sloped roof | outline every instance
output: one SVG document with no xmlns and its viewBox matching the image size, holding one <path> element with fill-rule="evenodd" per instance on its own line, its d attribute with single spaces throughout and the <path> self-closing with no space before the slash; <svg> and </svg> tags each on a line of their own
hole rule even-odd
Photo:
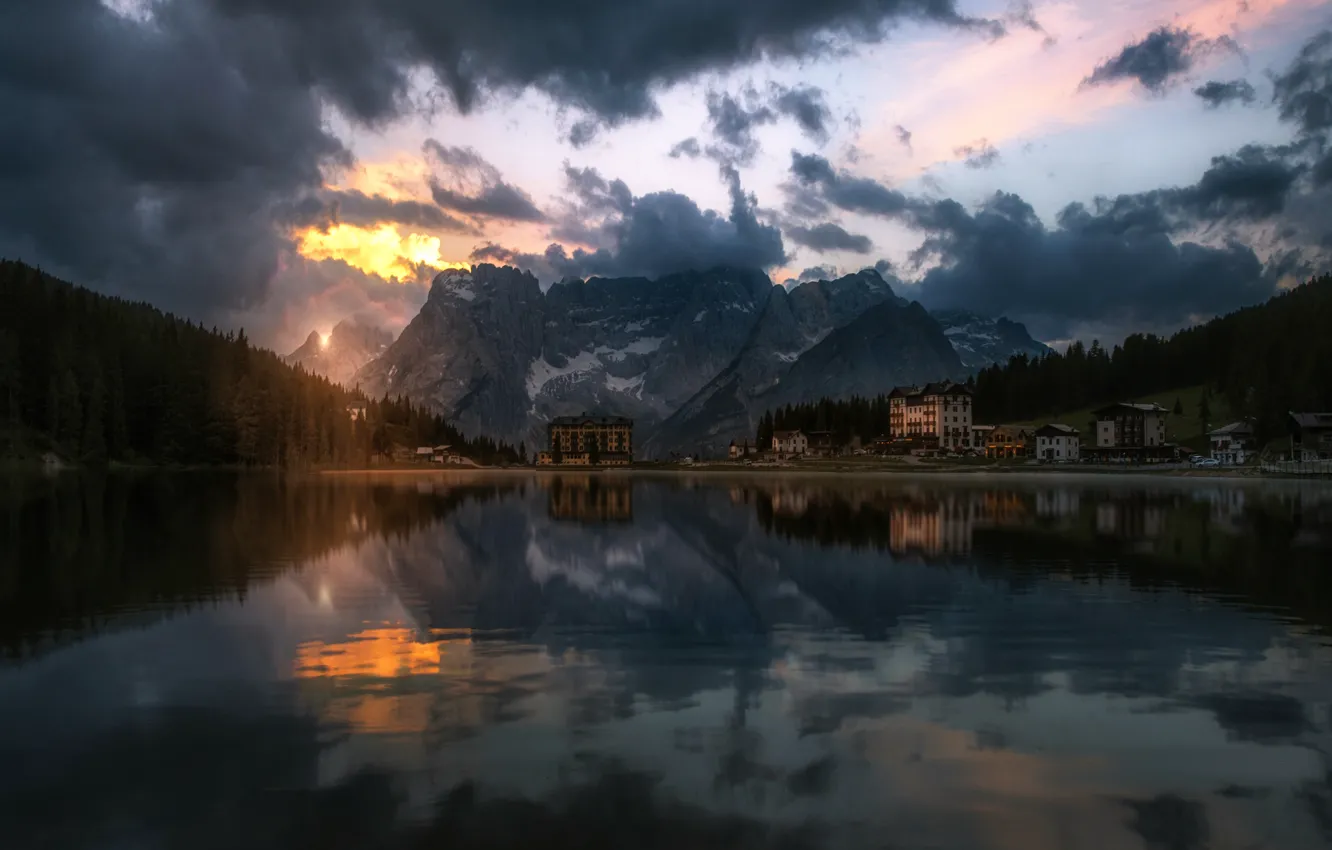
<svg viewBox="0 0 1332 850">
<path fill-rule="evenodd" d="M 1093 415 L 1099 416 L 1104 414 L 1111 413 L 1124 409 L 1129 409 L 1144 412 L 1149 412 L 1166 413 L 1167 409 L 1155 403 L 1125 403 L 1121 402 L 1105 406 L 1093 411 Z"/>
<path fill-rule="evenodd" d="M 1068 425 L 1059 423 L 1049 423 L 1037 429 L 1034 433 L 1038 436 L 1077 436 L 1079 433 L 1078 429 Z"/>
<path fill-rule="evenodd" d="M 1293 411 L 1288 414 L 1294 422 L 1301 428 L 1332 428 L 1332 413 L 1324 413 L 1306 412 L 1298 413 Z"/>
<path fill-rule="evenodd" d="M 775 439 L 790 439 L 797 435 L 802 435 L 802 432 L 798 429 L 794 430 L 782 430 L 774 431 L 773 435 Z"/>
<path fill-rule="evenodd" d="M 1238 421 L 1213 430 L 1209 432 L 1209 436 L 1222 436 L 1230 434 L 1253 434 L 1253 428 L 1249 423 L 1242 421 Z"/>
</svg>

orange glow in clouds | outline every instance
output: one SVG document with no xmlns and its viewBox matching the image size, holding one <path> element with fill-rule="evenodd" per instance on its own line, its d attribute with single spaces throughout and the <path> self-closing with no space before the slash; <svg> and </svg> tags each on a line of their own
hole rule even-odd
<svg viewBox="0 0 1332 850">
<path fill-rule="evenodd" d="M 367 273 L 375 274 L 387 279 L 408 279 L 415 277 L 416 266 L 426 266 L 434 269 L 467 268 L 468 264 L 444 261 L 440 255 L 440 237 L 409 232 L 404 238 L 393 225 L 385 223 L 373 229 L 346 224 L 334 224 L 326 231 L 311 228 L 298 236 L 298 250 L 301 255 L 312 260 L 336 259 Z"/>
</svg>

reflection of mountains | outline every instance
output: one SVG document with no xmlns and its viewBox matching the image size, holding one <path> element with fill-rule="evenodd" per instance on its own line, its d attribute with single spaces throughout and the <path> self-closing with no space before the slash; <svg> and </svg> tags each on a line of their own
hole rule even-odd
<svg viewBox="0 0 1332 850">
<path fill-rule="evenodd" d="M 250 583 L 269 579 L 284 569 L 374 537 L 405 537 L 439 521 L 468 502 L 489 500 L 520 485 L 455 476 L 448 484 L 422 483 L 407 488 L 382 481 L 345 479 L 287 479 L 265 475 L 202 474 L 69 476 L 41 480 L 11 479 L 0 493 L 0 642 L 12 648 L 57 637 L 64 639 L 116 623 L 152 621 L 167 612 L 223 597 L 243 597 Z"/>
</svg>

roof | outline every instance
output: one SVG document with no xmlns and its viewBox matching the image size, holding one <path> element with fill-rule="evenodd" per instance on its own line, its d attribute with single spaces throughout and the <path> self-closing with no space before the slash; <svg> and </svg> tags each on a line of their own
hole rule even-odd
<svg viewBox="0 0 1332 850">
<path fill-rule="evenodd" d="M 782 430 L 774 431 L 773 435 L 775 439 L 790 439 L 798 435 L 803 435 L 799 429 L 794 430 Z"/>
<path fill-rule="evenodd" d="M 1158 404 L 1150 403 L 1125 403 L 1121 402 L 1103 407 L 1093 411 L 1093 415 L 1100 415 L 1118 411 L 1124 409 L 1129 409 L 1144 412 L 1150 412 L 1167 413 L 1166 409 Z"/>
<path fill-rule="evenodd" d="M 971 427 L 973 431 L 993 431 L 997 426 L 993 425 L 979 424 L 973 424 Z"/>
<path fill-rule="evenodd" d="M 973 391 L 965 384 L 949 381 L 927 383 L 924 387 L 896 387 L 888 394 L 888 398 L 920 398 L 936 395 L 972 395 Z"/>
<path fill-rule="evenodd" d="M 416 450 L 416 454 L 433 454 L 433 448 L 429 446 L 419 446 Z"/>
<path fill-rule="evenodd" d="M 550 425 L 563 425 L 567 426 L 586 425 L 615 426 L 632 426 L 633 420 L 627 417 L 609 416 L 601 416 L 584 414 L 580 416 L 560 416 L 551 420 Z"/>
<path fill-rule="evenodd" d="M 1253 434 L 1253 428 L 1248 422 L 1238 421 L 1216 429 L 1209 432 L 1209 436 L 1222 436 L 1230 434 Z"/>
<path fill-rule="evenodd" d="M 1049 423 L 1035 430 L 1037 436 L 1076 436 L 1080 433 L 1077 429 L 1065 424 L 1055 423 Z"/>
<path fill-rule="evenodd" d="M 445 444 L 443 445 L 438 445 L 433 447 L 433 451 L 437 452 L 446 451 L 450 448 L 450 445 Z"/>
<path fill-rule="evenodd" d="M 1332 413 L 1313 413 L 1307 412 L 1301 413 L 1293 412 L 1289 412 L 1290 417 L 1299 428 L 1332 428 Z"/>
</svg>

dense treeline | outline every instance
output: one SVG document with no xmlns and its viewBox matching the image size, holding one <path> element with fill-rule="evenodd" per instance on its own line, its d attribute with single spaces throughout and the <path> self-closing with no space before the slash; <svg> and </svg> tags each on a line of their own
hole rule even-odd
<svg viewBox="0 0 1332 850">
<path fill-rule="evenodd" d="M 1293 410 L 1332 411 L 1332 276 L 1323 276 L 1262 303 L 1166 337 L 1137 333 L 1109 350 L 1095 341 L 1088 347 L 1077 341 L 1064 352 L 1035 357 L 1021 355 L 981 371 L 973 380 L 975 423 L 1027 421 L 1096 405 L 1200 385 L 1224 398 L 1233 414 L 1254 420 L 1261 441 L 1285 434 L 1287 412 Z M 853 434 L 868 440 L 889 432 L 887 398 L 872 399 L 824 400 L 767 411 L 761 419 L 757 435 L 760 445 L 769 445 L 773 429 L 831 431 L 843 443 Z"/>
<path fill-rule="evenodd" d="M 847 445 L 855 435 L 867 442 L 890 433 L 889 401 L 885 394 L 872 398 L 864 398 L 857 396 L 842 400 L 821 399 L 815 402 L 789 405 L 765 413 L 760 419 L 756 436 L 758 445 L 762 447 L 770 446 L 774 430 L 800 430 L 806 432 L 831 432 L 838 445 Z"/>
<path fill-rule="evenodd" d="M 1234 414 L 1253 419 L 1262 440 L 1283 434 L 1289 410 L 1332 410 L 1332 277 L 1324 275 L 1265 302 L 1166 337 L 1138 334 L 1109 350 L 1094 342 L 1089 348 L 1075 342 L 1067 351 L 1038 358 L 1014 357 L 1008 364 L 984 369 L 976 378 L 975 414 L 977 422 L 1020 421 L 1092 405 L 1200 385 L 1225 398 Z"/>
<path fill-rule="evenodd" d="M 387 454 L 396 439 L 422 445 L 445 442 L 482 463 L 518 459 L 516 451 L 488 440 L 467 441 L 443 419 L 401 400 L 369 401 L 322 378 L 287 365 L 273 352 L 252 346 L 244 334 L 210 330 L 143 304 L 100 295 L 55 279 L 23 263 L 0 261 L 0 414 L 0 455 L 51 449 L 64 457 L 94 464 L 110 461 L 213 465 L 230 464 L 290 467 L 366 464 L 376 454 Z M 367 416 L 352 421 L 348 407 L 365 408 Z"/>
</svg>

